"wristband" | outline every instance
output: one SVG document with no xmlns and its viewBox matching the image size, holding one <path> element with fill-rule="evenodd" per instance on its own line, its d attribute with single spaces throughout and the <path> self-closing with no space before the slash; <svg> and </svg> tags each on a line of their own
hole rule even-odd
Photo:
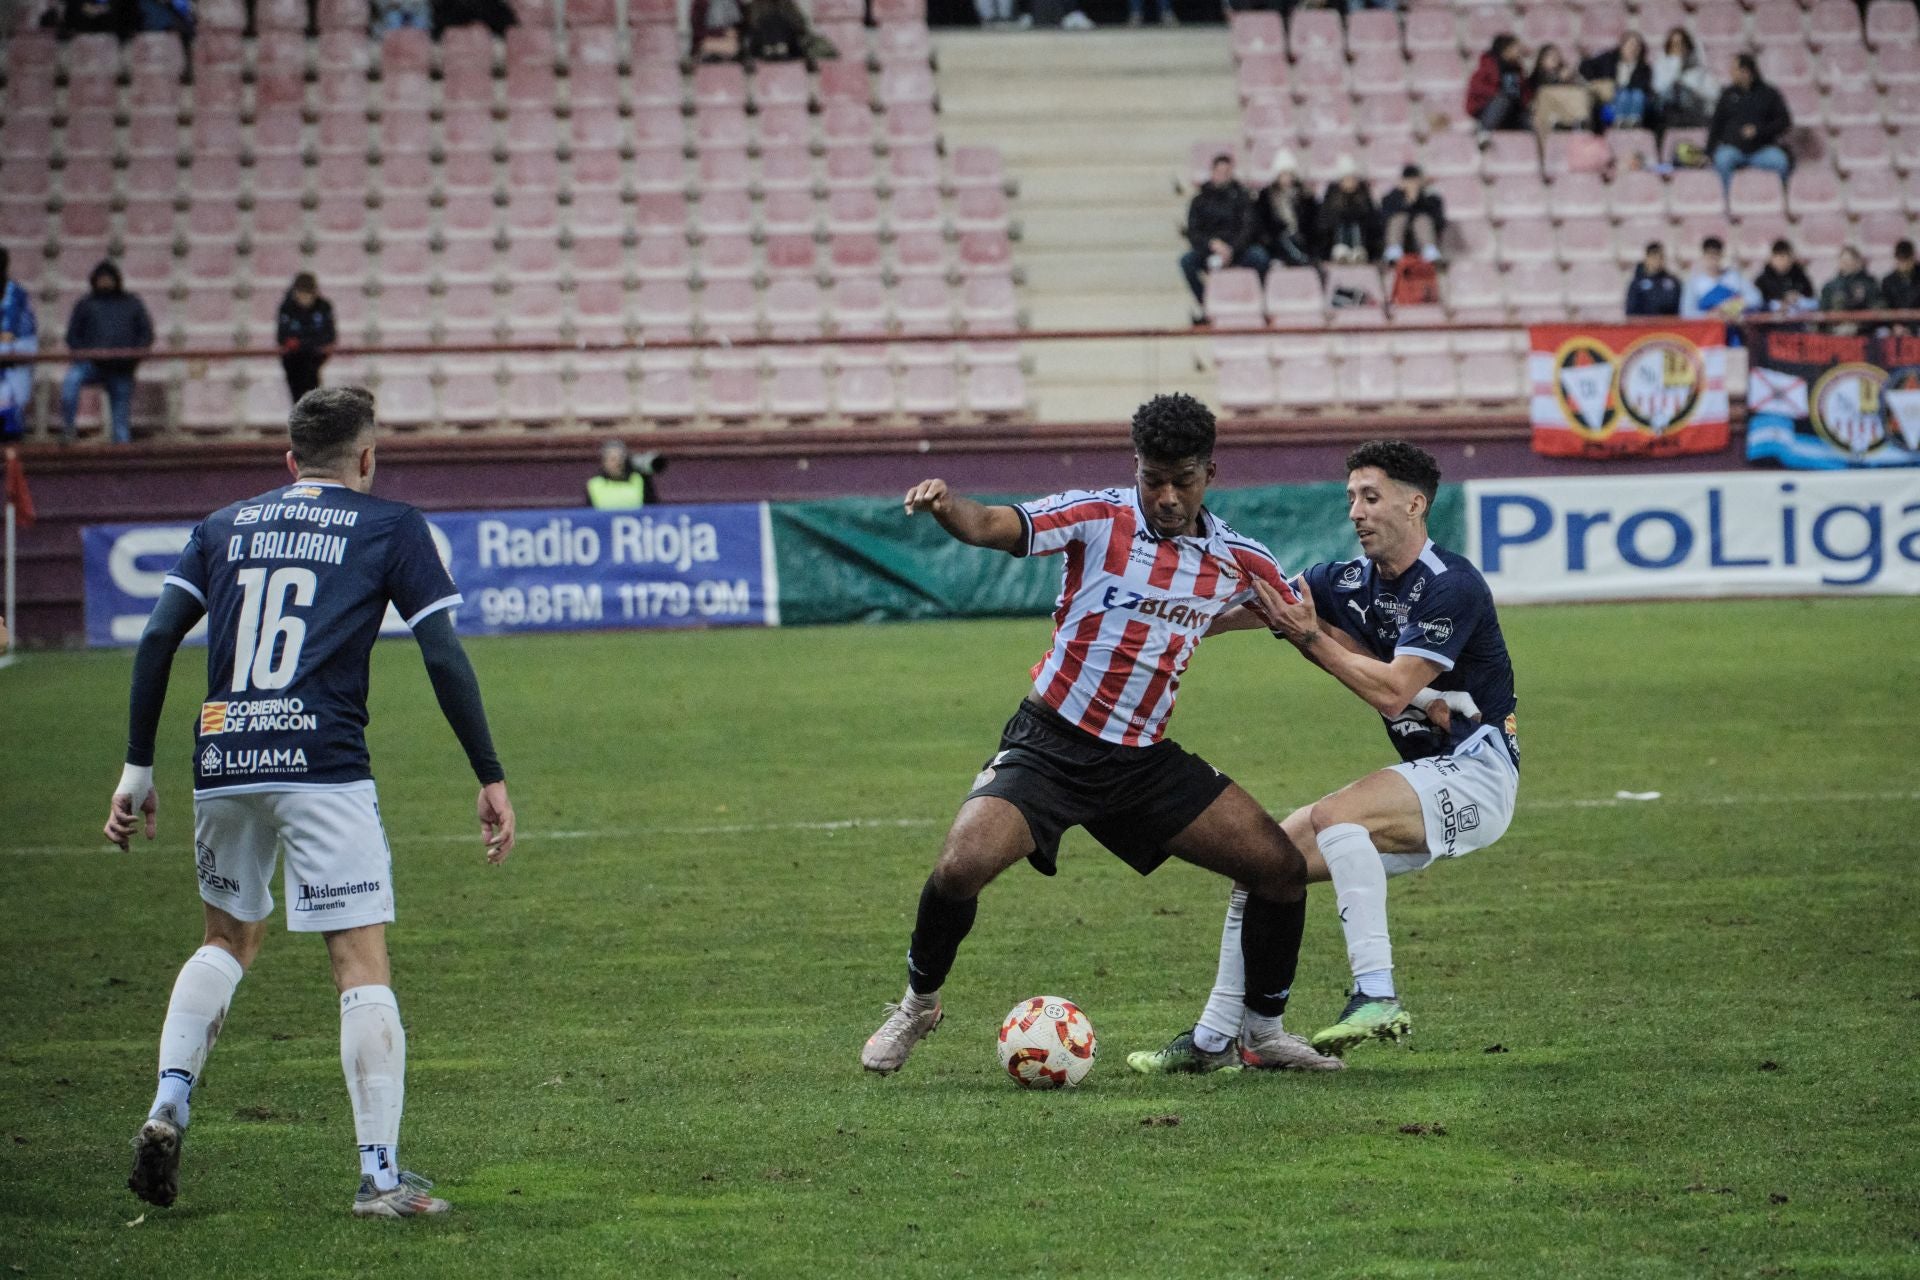
<svg viewBox="0 0 1920 1280">
<path fill-rule="evenodd" d="M 1443 695 L 1429 687 L 1424 687 L 1413 695 L 1409 701 L 1410 706 L 1423 712 L 1435 701 L 1440 700 Z"/>
<path fill-rule="evenodd" d="M 123 773 L 114 794 L 132 796 L 136 809 L 153 787 L 153 768 L 149 766 L 141 766 L 126 764 L 123 768 Z"/>
</svg>

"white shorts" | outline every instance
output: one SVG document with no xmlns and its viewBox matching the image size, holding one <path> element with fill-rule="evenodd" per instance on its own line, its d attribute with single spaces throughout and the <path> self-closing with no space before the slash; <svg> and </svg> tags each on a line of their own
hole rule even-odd
<svg viewBox="0 0 1920 1280">
<path fill-rule="evenodd" d="M 216 791 L 195 796 L 195 836 L 197 871 L 202 900 L 245 922 L 265 920 L 275 908 L 271 887 L 277 853 L 284 851 L 284 887 L 290 931 L 327 932 L 394 921 L 391 853 L 380 818 L 375 784 L 370 781 L 338 789 L 264 791 L 226 794 Z"/>
<path fill-rule="evenodd" d="M 1450 755 L 1399 764 L 1391 769 L 1407 779 L 1420 798 L 1429 847 L 1427 854 L 1382 854 L 1389 876 L 1420 870 L 1438 858 L 1459 857 L 1491 845 L 1503 835 L 1511 823 L 1517 796 L 1518 775 L 1495 726 L 1483 726 Z"/>
</svg>

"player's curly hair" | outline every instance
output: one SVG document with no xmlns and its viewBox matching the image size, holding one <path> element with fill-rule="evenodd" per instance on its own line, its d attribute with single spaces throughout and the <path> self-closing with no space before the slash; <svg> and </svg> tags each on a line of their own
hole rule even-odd
<svg viewBox="0 0 1920 1280">
<path fill-rule="evenodd" d="M 363 433 L 375 424 L 375 402 L 372 393 L 363 388 L 342 386 L 320 388 L 306 393 L 294 406 L 289 419 L 289 434 L 292 451 L 298 464 L 304 468 L 328 469 L 343 463 Z"/>
<path fill-rule="evenodd" d="M 1172 462 L 1195 458 L 1204 460 L 1212 457 L 1216 435 L 1216 421 L 1212 412 L 1200 401 L 1182 392 L 1155 396 L 1140 406 L 1133 415 L 1131 433 L 1134 450 L 1142 458 L 1163 462 Z"/>
<path fill-rule="evenodd" d="M 1405 440 L 1390 439 L 1365 442 L 1350 452 L 1346 459 L 1347 473 L 1365 467 L 1378 468 L 1393 480 L 1406 484 L 1425 494 L 1430 507 L 1436 495 L 1441 476 L 1439 465 L 1432 455 Z"/>
</svg>

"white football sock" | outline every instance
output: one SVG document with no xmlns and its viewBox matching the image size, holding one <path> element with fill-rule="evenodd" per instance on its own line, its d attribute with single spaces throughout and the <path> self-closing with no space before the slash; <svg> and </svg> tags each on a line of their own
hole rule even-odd
<svg viewBox="0 0 1920 1280">
<path fill-rule="evenodd" d="M 149 1117 L 157 1115 L 164 1106 L 173 1108 L 182 1126 L 187 1123 L 190 1093 L 219 1034 L 233 996 L 245 970 L 228 951 L 209 945 L 198 949 L 181 968 L 172 991 L 161 1034 L 158 1059 L 159 1083 Z"/>
<path fill-rule="evenodd" d="M 1194 1030 L 1195 1046 L 1204 1053 L 1222 1052 L 1240 1032 L 1244 1012 L 1245 977 L 1241 946 L 1241 935 L 1248 895 L 1244 888 L 1235 888 L 1231 893 L 1223 926 L 1215 980 L 1206 1005 Z"/>
<path fill-rule="evenodd" d="M 1391 945 L 1387 920 L 1387 877 L 1381 858 L 1366 828 L 1354 823 L 1341 823 L 1318 832 L 1318 845 L 1335 889 L 1340 918 L 1347 942 L 1351 969 L 1357 979 L 1364 975 L 1367 985 L 1357 988 L 1369 995 L 1393 997 Z"/>
<path fill-rule="evenodd" d="M 367 985 L 351 989 L 341 995 L 341 1059 L 351 1100 L 363 1175 L 374 1177 L 376 1188 L 384 1191 L 398 1185 L 397 1143 L 403 1107 L 406 1043 L 395 997 L 389 986 Z"/>
<path fill-rule="evenodd" d="M 918 1016 L 930 1011 L 937 1006 L 939 999 L 939 992 L 917 993 L 910 986 L 901 1000 L 901 1008 L 910 1015 Z"/>
</svg>

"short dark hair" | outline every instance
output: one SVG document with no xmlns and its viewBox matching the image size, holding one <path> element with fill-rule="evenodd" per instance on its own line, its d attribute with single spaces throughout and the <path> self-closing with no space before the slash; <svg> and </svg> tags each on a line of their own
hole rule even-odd
<svg viewBox="0 0 1920 1280">
<path fill-rule="evenodd" d="M 1793 247 L 1789 240 L 1782 238 L 1774 241 L 1770 248 L 1770 254 L 1780 254 L 1793 255 Z"/>
<path fill-rule="evenodd" d="M 1131 437 L 1135 452 L 1143 459 L 1164 462 L 1175 462 L 1191 458 L 1208 459 L 1212 457 L 1216 436 L 1216 417 L 1201 401 L 1183 393 L 1156 395 L 1137 409 L 1132 419 Z"/>
<path fill-rule="evenodd" d="M 1760 73 L 1756 57 L 1751 53 L 1744 52 L 1735 55 L 1735 63 L 1737 67 L 1745 71 L 1757 81 L 1761 79 Z"/>
<path fill-rule="evenodd" d="M 1409 163 L 1403 166 L 1401 173 L 1401 179 L 1408 180 L 1422 178 L 1424 174 L 1420 166 L 1415 163 Z"/>
<path fill-rule="evenodd" d="M 302 271 L 293 278 L 290 291 L 295 292 L 301 292 L 318 293 L 318 286 L 316 278 L 311 272 Z"/>
<path fill-rule="evenodd" d="M 1901 239 L 1894 247 L 1894 257 L 1901 259 L 1909 259 L 1915 257 L 1915 249 L 1914 242 L 1910 239 Z M 4 264 L 4 259 L 0 257 L 0 264 Z M 0 250 L 0 254 L 4 254 L 4 250 Z"/>
<path fill-rule="evenodd" d="M 1415 488 L 1426 496 L 1430 507 L 1437 493 L 1441 475 L 1437 461 L 1430 454 L 1409 442 L 1396 439 L 1384 439 L 1363 443 L 1348 454 L 1346 464 L 1348 473 L 1367 467 L 1379 468 L 1391 479 Z"/>
<path fill-rule="evenodd" d="M 362 387 L 324 387 L 306 393 L 294 406 L 289 419 L 289 436 L 295 460 L 303 468 L 328 469 L 342 464 L 364 433 L 371 431 L 375 424 L 375 402 L 373 394 Z"/>
<path fill-rule="evenodd" d="M 1702 241 L 1701 248 L 1703 252 L 1712 253 L 1723 252 L 1725 247 L 1724 242 L 1718 236 L 1708 236 Z"/>
<path fill-rule="evenodd" d="M 1644 254 L 1652 254 L 1657 252 L 1664 254 L 1664 245 L 1661 241 L 1655 240 L 1647 243 L 1644 250 Z"/>
<path fill-rule="evenodd" d="M 1211 166 L 1217 166 L 1224 163 L 1230 166 L 1235 164 L 1234 156 L 1230 153 L 1223 152 L 1215 155 L 1211 162 Z"/>
</svg>

